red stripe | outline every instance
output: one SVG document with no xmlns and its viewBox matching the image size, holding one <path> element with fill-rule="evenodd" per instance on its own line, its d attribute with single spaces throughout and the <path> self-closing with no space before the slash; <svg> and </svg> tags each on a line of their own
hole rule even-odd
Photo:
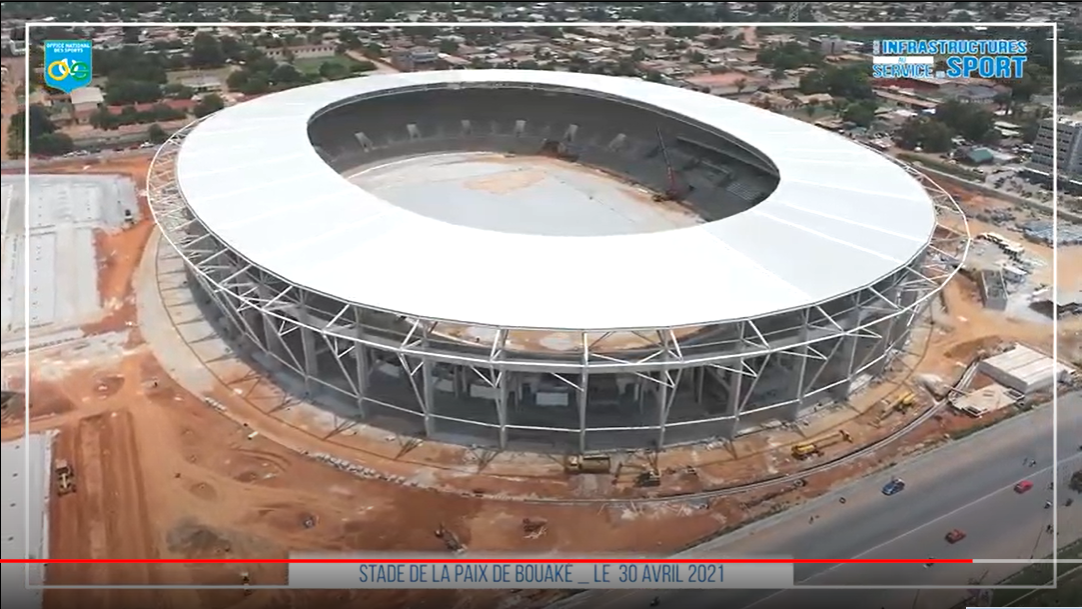
<svg viewBox="0 0 1082 609">
<path fill-rule="evenodd" d="M 493 564 L 534 563 L 556 563 L 560 564 L 579 563 L 591 564 L 610 563 L 614 564 L 637 563 L 716 563 L 739 564 L 745 563 L 778 564 L 805 563 L 838 564 L 916 564 L 939 563 L 972 564 L 974 559 L 937 559 L 933 560 L 909 559 L 723 559 L 714 558 L 694 559 L 551 559 L 492 559 L 372 559 L 357 558 L 351 559 L 146 559 L 1 559 L 1 564 L 105 564 L 128 563 L 149 564 L 172 563 L 184 564 L 203 563 L 233 563 L 256 564 L 291 563 L 362 563 L 373 564 L 488 563 Z"/>
</svg>

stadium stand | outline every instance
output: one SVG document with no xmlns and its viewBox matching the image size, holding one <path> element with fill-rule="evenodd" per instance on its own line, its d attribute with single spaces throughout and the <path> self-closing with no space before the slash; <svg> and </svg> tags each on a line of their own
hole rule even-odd
<svg viewBox="0 0 1082 609">
<path fill-rule="evenodd" d="M 332 168 L 342 173 L 394 159 L 448 151 L 483 151 L 522 155 L 552 155 L 597 167 L 658 192 L 669 190 L 669 173 L 659 136 L 664 139 L 669 160 L 682 187 L 682 198 L 694 207 L 705 220 L 713 221 L 745 211 L 764 199 L 777 186 L 777 172 L 763 156 L 717 131 L 664 115 L 663 110 L 642 108 L 577 93 L 518 89 L 469 88 L 465 89 L 427 89 L 363 99 L 352 99 L 315 117 L 309 125 L 309 138 Z"/>
</svg>

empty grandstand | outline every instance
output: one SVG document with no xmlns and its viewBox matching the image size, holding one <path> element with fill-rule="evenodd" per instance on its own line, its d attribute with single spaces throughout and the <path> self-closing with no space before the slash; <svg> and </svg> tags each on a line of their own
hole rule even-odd
<svg viewBox="0 0 1082 609">
<path fill-rule="evenodd" d="M 222 111 L 177 133 L 160 151 L 152 167 L 148 197 L 165 236 L 184 258 L 207 306 L 262 365 L 324 406 L 379 426 L 463 442 L 579 450 L 670 445 L 732 436 L 780 421 L 793 421 L 880 374 L 903 347 L 926 302 L 956 272 L 925 253 L 932 247 L 963 261 L 968 240 L 938 229 L 937 213 L 961 214 L 950 197 L 920 175 L 842 137 L 760 109 L 677 88 L 622 78 L 520 70 L 455 70 L 348 79 L 274 94 Z M 606 194 L 576 177 L 546 169 L 497 199 L 487 179 L 501 158 L 515 165 L 557 163 L 586 168 L 648 195 L 644 201 L 695 216 L 693 221 L 663 225 L 638 220 L 650 214 Z"/>
</svg>

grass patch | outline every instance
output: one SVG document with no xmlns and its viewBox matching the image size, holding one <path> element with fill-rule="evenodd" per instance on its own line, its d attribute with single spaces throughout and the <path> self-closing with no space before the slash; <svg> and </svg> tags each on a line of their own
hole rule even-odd
<svg viewBox="0 0 1082 609">
<path fill-rule="evenodd" d="M 292 63 L 293 67 L 302 73 L 312 75 L 319 74 L 321 66 L 325 63 L 330 63 L 338 65 L 345 69 L 347 73 L 351 71 L 360 63 L 345 54 L 341 54 L 327 57 L 313 58 L 297 58 Z"/>
</svg>

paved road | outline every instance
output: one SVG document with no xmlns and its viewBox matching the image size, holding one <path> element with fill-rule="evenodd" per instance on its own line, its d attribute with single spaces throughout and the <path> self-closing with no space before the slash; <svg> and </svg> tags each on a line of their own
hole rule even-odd
<svg viewBox="0 0 1082 609">
<path fill-rule="evenodd" d="M 1052 408 L 1044 407 L 900 465 L 887 473 L 861 481 L 803 506 L 701 546 L 692 555 L 766 556 L 777 555 L 814 559 L 886 558 L 960 558 L 1025 559 L 1052 554 L 1052 537 L 1044 532 L 1053 514 L 1042 505 L 1051 498 Z M 746 608 L 767 609 L 864 606 L 903 609 L 947 607 L 967 597 L 965 590 L 881 590 L 689 591 L 661 593 L 662 605 L 686 609 Z M 1022 568 L 1020 564 L 924 565 L 877 565 L 797 564 L 796 580 L 803 585 L 965 585 L 975 578 L 991 584 Z M 1059 414 L 1060 477 L 1063 481 L 1082 461 L 1082 393 L 1060 399 Z M 614 592 L 583 594 L 560 604 L 566 607 L 622 609 L 647 606 L 656 592 Z M 1082 501 L 1059 509 L 1060 546 L 1074 540 L 1082 531 Z M 881 487 L 893 474 L 906 479 L 908 488 L 895 497 L 882 496 Z M 962 528 L 970 535 L 953 547 L 942 538 L 952 528 Z M 1016 481 L 1029 478 L 1036 484 L 1030 493 L 1020 496 L 1011 490 Z M 1061 483 L 1060 505 L 1067 496 L 1066 485 Z M 1026 458 L 1039 461 L 1035 468 L 1025 464 Z"/>
</svg>

